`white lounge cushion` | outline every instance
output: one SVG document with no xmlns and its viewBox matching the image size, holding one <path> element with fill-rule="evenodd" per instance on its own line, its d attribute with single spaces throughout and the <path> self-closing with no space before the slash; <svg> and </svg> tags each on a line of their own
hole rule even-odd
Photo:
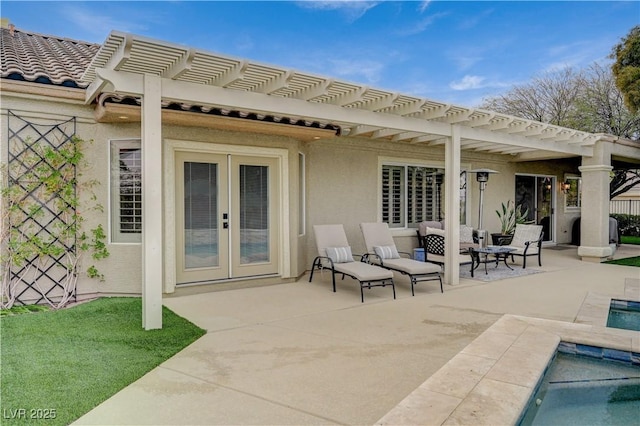
<svg viewBox="0 0 640 426">
<path fill-rule="evenodd" d="M 392 269 L 414 275 L 437 273 L 441 272 L 441 267 L 432 263 L 423 262 L 407 258 L 399 258 L 395 259 L 388 259 L 383 262 L 384 266 Z"/>
<path fill-rule="evenodd" d="M 344 273 L 353 277 L 362 282 L 381 280 L 386 279 L 392 279 L 393 275 L 392 271 L 373 265 L 357 261 L 359 262 L 341 263 L 334 264 L 334 270 L 340 273 Z"/>
</svg>

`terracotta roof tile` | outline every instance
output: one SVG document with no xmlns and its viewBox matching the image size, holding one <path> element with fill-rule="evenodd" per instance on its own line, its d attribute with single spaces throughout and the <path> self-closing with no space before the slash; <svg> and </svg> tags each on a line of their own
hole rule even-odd
<svg viewBox="0 0 640 426">
<path fill-rule="evenodd" d="M 89 84 L 81 81 L 81 76 L 99 49 L 101 45 L 58 37 L 1 28 L 0 53 L 1 78 L 5 78 L 84 88 Z"/>
</svg>

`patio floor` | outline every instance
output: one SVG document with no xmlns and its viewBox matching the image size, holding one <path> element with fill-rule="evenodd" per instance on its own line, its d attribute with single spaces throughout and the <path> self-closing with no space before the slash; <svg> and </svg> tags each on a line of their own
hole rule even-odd
<svg viewBox="0 0 640 426">
<path fill-rule="evenodd" d="M 564 249 L 544 249 L 542 273 L 490 282 L 463 279 L 458 287 L 446 286 L 443 295 L 435 283 L 418 284 L 413 298 L 407 277 L 396 276 L 397 300 L 393 300 L 390 288 L 365 289 L 365 303 L 360 303 L 359 285 L 348 278 L 338 284 L 336 293 L 331 293 L 331 275 L 327 271 L 314 275 L 314 283 L 307 283 L 308 275 L 294 283 L 164 298 L 166 306 L 208 331 L 206 335 L 78 420 L 76 424 L 374 424 L 505 314 L 574 322 L 588 293 L 624 294 L 625 278 L 640 278 L 639 268 L 582 262 L 578 260 L 575 247 Z M 616 253 L 616 258 L 640 255 L 640 246 L 622 245 Z"/>
</svg>

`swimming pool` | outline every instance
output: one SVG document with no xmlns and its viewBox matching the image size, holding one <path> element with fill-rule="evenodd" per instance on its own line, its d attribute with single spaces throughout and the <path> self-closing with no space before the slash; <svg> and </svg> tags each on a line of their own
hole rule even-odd
<svg viewBox="0 0 640 426">
<path fill-rule="evenodd" d="M 560 348 L 554 359 L 550 364 L 528 408 L 525 412 L 520 423 L 522 425 L 576 425 L 595 424 L 602 425 L 635 424 L 640 412 L 640 365 L 636 354 L 629 353 L 629 361 L 621 361 L 609 358 L 598 358 L 581 354 L 562 352 Z M 582 346 L 582 353 L 590 352 L 603 354 L 606 349 Z M 627 356 L 616 352 L 615 358 L 624 358 Z"/>
<path fill-rule="evenodd" d="M 609 313 L 607 321 L 607 327 L 631 330 L 640 331 L 640 302 L 612 299 L 611 301 Z"/>
</svg>

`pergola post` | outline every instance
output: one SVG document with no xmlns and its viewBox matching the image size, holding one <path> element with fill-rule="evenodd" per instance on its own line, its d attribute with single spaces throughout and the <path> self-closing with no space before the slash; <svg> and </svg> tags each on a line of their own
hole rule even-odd
<svg viewBox="0 0 640 426">
<path fill-rule="evenodd" d="M 445 259 L 444 280 L 446 284 L 453 285 L 459 284 L 459 252 L 460 228 L 458 224 L 460 223 L 460 171 L 461 149 L 460 127 L 457 125 L 451 125 L 451 136 L 445 146 L 445 239 Z"/>
<path fill-rule="evenodd" d="M 611 143 L 600 140 L 595 144 L 593 157 L 582 157 L 582 165 L 579 169 L 582 176 L 582 199 L 580 240 L 581 244 L 578 249 L 578 255 L 585 261 L 599 262 L 612 255 L 612 250 L 609 244 L 609 210 L 610 192 L 609 188 L 611 167 Z"/>
<path fill-rule="evenodd" d="M 163 237 L 162 214 L 163 209 L 162 196 L 162 146 L 161 123 L 161 105 L 162 87 L 161 78 L 146 73 L 143 78 L 142 109 L 141 123 L 142 127 L 142 238 L 142 305 L 143 313 L 142 324 L 145 330 L 158 329 L 162 328 L 162 294 L 163 276 L 162 257 Z"/>
</svg>

